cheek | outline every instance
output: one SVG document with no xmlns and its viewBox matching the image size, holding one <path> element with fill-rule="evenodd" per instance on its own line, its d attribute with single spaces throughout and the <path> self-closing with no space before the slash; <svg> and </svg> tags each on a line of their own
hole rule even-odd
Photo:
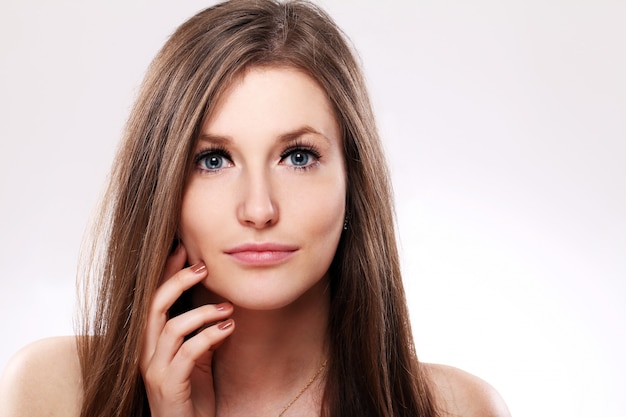
<svg viewBox="0 0 626 417">
<path fill-rule="evenodd" d="M 307 226 L 305 238 L 310 244 L 310 255 L 309 266 L 311 273 L 315 276 L 322 276 L 327 273 L 332 261 L 335 256 L 342 233 L 345 216 L 345 192 L 342 186 L 335 185 L 332 189 L 327 188 L 321 193 L 314 195 L 310 202 L 306 204 L 307 212 L 300 215 L 299 221 Z"/>
<path fill-rule="evenodd" d="M 217 229 L 219 231 L 218 225 L 221 221 L 217 216 L 224 211 L 217 205 L 215 201 L 208 201 L 204 193 L 194 192 L 194 188 L 190 186 L 183 197 L 181 211 L 181 216 L 179 226 L 179 232 L 180 238 L 188 254 L 188 261 L 192 264 L 201 260 L 201 248 L 208 243 L 207 238 L 213 235 Z"/>
<path fill-rule="evenodd" d="M 322 181 L 314 182 L 304 187 L 300 186 L 291 188 L 291 198 L 287 200 L 291 202 L 289 210 L 285 207 L 283 213 L 285 218 L 293 219 L 291 226 L 295 230 L 300 229 L 312 242 L 319 241 L 323 244 L 328 244 L 332 241 L 337 241 L 341 233 L 345 216 L 345 184 L 340 176 L 334 176 Z"/>
</svg>

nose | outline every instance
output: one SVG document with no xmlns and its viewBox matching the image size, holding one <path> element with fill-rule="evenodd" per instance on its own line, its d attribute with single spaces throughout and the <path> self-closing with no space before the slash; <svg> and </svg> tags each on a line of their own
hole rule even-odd
<svg viewBox="0 0 626 417">
<path fill-rule="evenodd" d="M 278 209 L 272 194 L 272 187 L 267 175 L 259 172 L 249 172 L 245 177 L 242 189 L 242 197 L 241 202 L 238 208 L 238 216 L 240 223 L 246 226 L 261 229 L 275 224 L 278 220 Z"/>
</svg>

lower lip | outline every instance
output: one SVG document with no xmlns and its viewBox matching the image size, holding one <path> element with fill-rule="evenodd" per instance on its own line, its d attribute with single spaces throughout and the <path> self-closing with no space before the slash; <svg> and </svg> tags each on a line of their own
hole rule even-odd
<svg viewBox="0 0 626 417">
<path fill-rule="evenodd" d="M 228 255 L 235 259 L 237 261 L 242 264 L 253 266 L 268 266 L 278 264 L 287 260 L 296 252 L 294 251 L 244 251 L 240 252 L 230 253 Z"/>
</svg>

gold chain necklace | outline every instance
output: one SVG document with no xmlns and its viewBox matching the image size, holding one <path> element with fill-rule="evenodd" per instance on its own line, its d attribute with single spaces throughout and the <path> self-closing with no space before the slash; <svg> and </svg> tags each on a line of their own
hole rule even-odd
<svg viewBox="0 0 626 417">
<path fill-rule="evenodd" d="M 310 379 L 298 393 L 282 410 L 278 415 L 278 417 L 282 417 L 285 412 L 297 401 L 300 397 L 313 383 L 319 376 L 325 368 L 327 363 L 326 359 L 321 366 L 315 374 Z"/>
</svg>

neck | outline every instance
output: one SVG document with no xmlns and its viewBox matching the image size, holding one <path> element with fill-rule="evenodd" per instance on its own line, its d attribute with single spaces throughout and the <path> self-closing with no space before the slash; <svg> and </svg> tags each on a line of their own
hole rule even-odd
<svg viewBox="0 0 626 417">
<path fill-rule="evenodd" d="M 232 317 L 235 322 L 235 331 L 215 352 L 213 360 L 213 371 L 216 397 L 219 415 L 277 415 L 298 393 L 317 372 L 326 359 L 326 341 L 329 305 L 329 296 L 324 279 L 295 302 L 281 309 L 268 311 L 252 311 L 235 306 Z M 317 405 L 318 410 L 324 378 L 322 373 L 294 405 Z M 245 403 L 247 410 L 239 408 Z"/>
</svg>

